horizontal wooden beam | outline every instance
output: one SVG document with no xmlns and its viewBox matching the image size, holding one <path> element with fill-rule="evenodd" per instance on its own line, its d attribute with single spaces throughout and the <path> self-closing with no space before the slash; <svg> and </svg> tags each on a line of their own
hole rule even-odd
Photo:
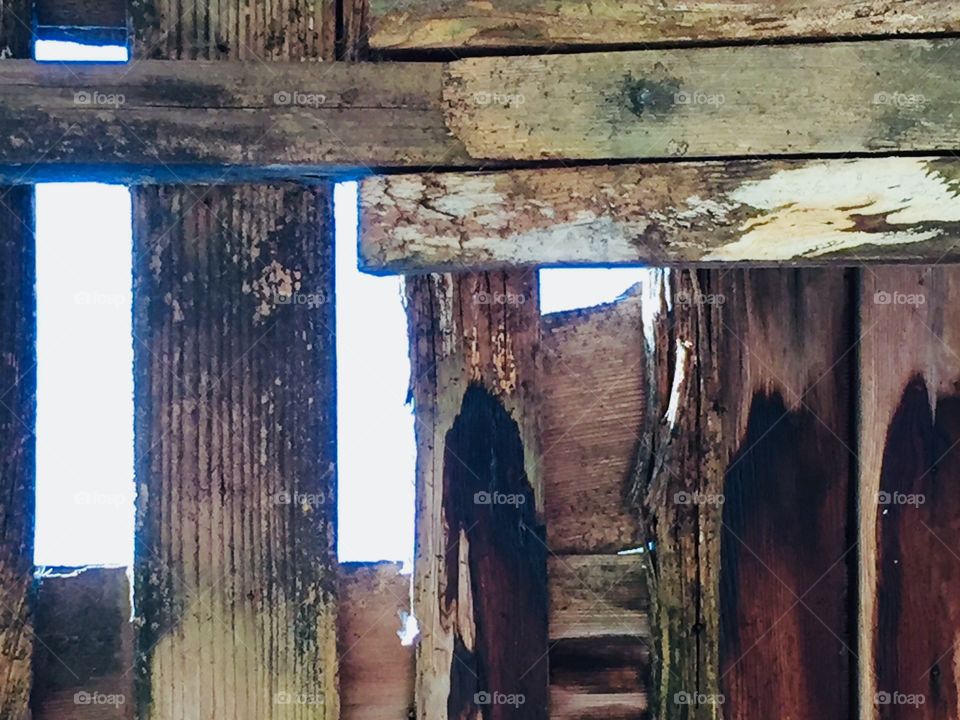
<svg viewBox="0 0 960 720">
<path fill-rule="evenodd" d="M 94 175 L 132 181 L 153 179 L 203 181 L 367 173 L 374 170 L 500 167 L 538 161 L 586 161 L 845 154 L 937 153 L 953 149 L 960 134 L 960 78 L 955 65 L 960 39 L 711 48 L 564 55 L 473 58 L 450 63 L 302 64 L 141 62 L 128 66 L 62 67 L 7 60 L 0 82 L 0 182 Z"/>
<path fill-rule="evenodd" d="M 809 0 L 803 3 L 763 0 L 721 3 L 704 0 L 665 3 L 640 0 L 595 3 L 587 1 L 530 0 L 510 3 L 487 3 L 464 0 L 370 0 L 370 48 L 384 50 L 488 48 L 542 48 L 785 38 L 820 38 L 960 31 L 960 7 L 950 0 L 902 0 L 894 4 L 886 0 L 860 0 L 838 3 L 827 0 Z"/>
<path fill-rule="evenodd" d="M 500 172 L 380 176 L 364 180 L 361 186 L 361 265 L 370 272 L 423 272 L 463 267 L 490 268 L 520 265 L 608 265 L 736 262 L 753 265 L 960 261 L 960 160 L 953 157 L 870 157 L 855 159 L 710 162 L 608 166 Z"/>
</svg>

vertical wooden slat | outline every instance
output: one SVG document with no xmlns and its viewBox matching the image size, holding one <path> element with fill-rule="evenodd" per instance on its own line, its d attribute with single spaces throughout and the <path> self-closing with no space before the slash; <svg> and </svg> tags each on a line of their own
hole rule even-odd
<svg viewBox="0 0 960 720">
<path fill-rule="evenodd" d="M 187 205 L 183 188 L 139 188 L 135 196 L 134 300 L 138 521 L 136 593 L 139 618 L 140 705 L 143 718 L 336 718 L 335 402 L 332 285 L 332 236 L 328 190 L 293 186 L 204 188 L 204 198 Z"/>
<path fill-rule="evenodd" d="M 139 619 L 139 705 L 143 718 L 313 719 L 338 717 L 336 638 L 335 420 L 332 185 L 309 187 L 295 185 L 139 188 L 135 190 L 135 305 L 138 478 L 138 531 L 136 587 Z M 147 0 L 132 5 L 136 58 L 330 61 L 334 54 L 335 10 L 331 0 L 301 0 L 288 4 L 210 0 L 189 4 Z M 313 89 L 276 87 L 278 93 Z"/>
<path fill-rule="evenodd" d="M 861 664 L 860 689 L 861 718 L 926 720 L 957 717 L 960 694 L 960 662 L 958 624 L 960 617 L 960 509 L 954 484 L 960 471 L 960 272 L 955 266 L 866 268 L 861 271 L 860 312 L 862 331 L 860 414 L 860 523 L 861 586 L 860 619 Z"/>
<path fill-rule="evenodd" d="M 855 554 L 848 514 L 853 450 L 850 396 L 854 362 L 850 281 L 843 270 L 678 271 L 667 291 L 671 302 L 658 325 L 650 385 L 655 411 L 650 438 L 638 464 L 636 492 L 655 553 L 648 554 L 654 630 L 656 717 L 743 720 L 781 716 L 788 708 L 791 719 L 849 718 L 854 653 L 848 580 Z"/>
<path fill-rule="evenodd" d="M 31 656 L 33 647 L 32 584 L 34 533 L 35 481 L 36 329 L 33 192 L 28 186 L 0 187 L 0 717 L 16 720 L 27 717 L 32 677 Z M 0 59 L 30 57 L 30 0 L 0 0 Z"/>
<path fill-rule="evenodd" d="M 539 320 L 535 273 L 519 272 L 422 276 L 408 280 L 413 391 L 417 422 L 417 519 L 414 606 L 421 633 L 417 658 L 417 718 L 436 720 L 482 716 L 488 719 L 521 716 L 532 720 L 547 718 L 547 627 L 546 546 L 542 523 L 543 491 L 539 459 L 536 398 L 539 355 Z"/>
</svg>

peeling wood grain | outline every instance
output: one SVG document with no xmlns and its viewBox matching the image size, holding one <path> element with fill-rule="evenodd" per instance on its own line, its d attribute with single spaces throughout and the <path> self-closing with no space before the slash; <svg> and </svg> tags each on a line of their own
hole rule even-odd
<svg viewBox="0 0 960 720">
<path fill-rule="evenodd" d="M 658 424 L 640 454 L 635 492 L 656 552 L 648 554 L 654 630 L 654 706 L 660 718 L 750 718 L 775 716 L 788 707 L 793 718 L 849 717 L 853 646 L 846 597 L 852 554 L 848 510 L 851 464 L 850 378 L 853 366 L 849 280 L 842 270 L 731 270 L 727 271 L 678 271 L 664 295 L 670 301 L 651 331 L 657 342 L 650 385 Z"/>
<path fill-rule="evenodd" d="M 36 324 L 33 191 L 29 186 L 1 188 L 4 200 L 0 205 L 0 599 L 0 718 L 26 720 L 32 679 L 31 656 L 33 649 L 33 558 L 35 499 Z"/>
<path fill-rule="evenodd" d="M 531 701 L 523 706 L 524 717 L 545 717 L 547 684 L 546 660 L 547 620 L 545 546 L 542 539 L 543 487 L 538 428 L 539 318 L 535 277 L 529 273 L 465 273 L 457 275 L 430 275 L 410 279 L 407 286 L 411 347 L 412 391 L 417 422 L 417 553 L 415 567 L 414 609 L 422 632 L 417 653 L 417 718 L 442 720 L 478 710 L 466 704 L 475 692 L 526 693 Z M 489 532 L 503 512 L 518 511 L 517 504 L 473 506 L 473 495 L 452 497 L 450 480 L 465 473 L 454 454 L 468 462 L 479 453 L 487 453 L 487 466 L 472 471 L 491 484 L 485 493 L 524 496 L 522 546 L 512 532 L 498 540 Z M 490 659 L 506 652 L 517 632 L 517 623 L 525 623 L 524 646 L 511 652 L 527 659 L 541 631 L 542 644 L 523 678 L 490 677 L 479 671 L 478 656 Z M 491 620 L 490 612 L 510 602 L 496 590 L 504 578 L 495 568 L 531 568 L 525 577 L 509 575 L 508 585 L 520 584 L 528 601 L 519 618 L 508 615 Z M 497 474 L 501 461 L 523 472 L 521 490 L 509 491 L 504 487 L 521 479 Z M 477 515 L 478 506 L 488 513 L 477 535 L 467 519 Z M 470 417 L 481 423 L 473 434 L 463 430 Z M 509 687 L 482 686 L 494 679 Z M 502 704 L 493 716 L 512 708 Z M 535 578 L 542 572 L 542 589 Z M 511 689 L 520 683 L 526 690 Z"/>
<path fill-rule="evenodd" d="M 643 535 L 635 514 L 630 512 L 625 496 L 634 461 L 644 431 L 645 381 L 643 324 L 640 294 L 635 294 L 612 305 L 545 316 L 543 320 L 542 433 L 545 503 L 548 544 L 553 553 L 612 553 L 640 545 Z"/>
<path fill-rule="evenodd" d="M 437 173 L 370 177 L 361 182 L 361 261 L 366 269 L 376 272 L 439 270 L 463 264 L 481 268 L 523 265 L 707 264 L 725 262 L 760 264 L 826 264 L 836 262 L 911 262 L 960 259 L 955 246 L 960 238 L 960 164 L 951 157 L 889 157 L 856 159 L 710 162 L 522 170 L 487 173 Z"/>
<path fill-rule="evenodd" d="M 134 630 L 131 622 L 130 587 L 126 568 L 74 568 L 57 575 L 41 578 L 38 589 L 36 631 L 39 640 L 35 649 L 35 684 L 31 702 L 33 720 L 132 720 L 134 709 Z"/>
<path fill-rule="evenodd" d="M 202 716 L 218 720 L 331 720 L 338 716 L 336 637 L 336 515 L 332 236 L 329 189 L 291 186 L 187 187 L 139 188 L 134 195 L 134 309 L 138 515 L 137 595 L 139 708 L 142 718 L 173 720 Z"/>
<path fill-rule="evenodd" d="M 954 4 L 944 0 L 922 1 L 859 0 L 837 4 L 826 0 L 762 2 L 758 0 L 731 2 L 630 0 L 598 3 L 554 0 L 514 0 L 508 4 L 459 0 L 371 0 L 371 47 L 385 50 L 489 48 L 527 48 L 548 49 L 563 47 L 792 38 L 820 38 L 948 32 L 960 30 L 960 14 Z"/>
<path fill-rule="evenodd" d="M 956 309 L 960 290 L 960 274 L 954 266 L 920 268 L 886 267 L 863 271 L 860 292 L 860 312 L 863 340 L 860 358 L 862 384 L 859 407 L 861 413 L 859 510 L 860 522 L 860 626 L 861 659 L 860 690 L 861 718 L 947 718 L 956 716 L 960 685 L 955 629 L 960 568 L 955 552 L 958 537 L 953 482 L 957 476 L 958 402 L 960 363 L 957 358 L 960 322 Z"/>
<path fill-rule="evenodd" d="M 392 563 L 347 563 L 340 566 L 339 659 L 340 666 L 341 712 L 342 720 L 408 720 L 414 704 L 414 647 L 401 645 L 400 631 L 406 616 L 411 613 L 411 576 L 399 574 L 400 565 Z"/>
</svg>

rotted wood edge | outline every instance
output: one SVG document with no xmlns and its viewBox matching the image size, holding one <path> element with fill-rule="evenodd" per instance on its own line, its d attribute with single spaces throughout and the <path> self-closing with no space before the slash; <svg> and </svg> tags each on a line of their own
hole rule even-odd
<svg viewBox="0 0 960 720">
<path fill-rule="evenodd" d="M 951 156 L 806 160 L 694 162 L 505 171 L 486 173 L 437 173 L 370 177 L 361 182 L 361 265 L 373 273 L 439 271 L 463 265 L 479 268 L 543 265 L 653 265 L 738 263 L 759 266 L 780 264 L 815 265 L 862 263 L 953 261 L 960 259 L 960 162 Z"/>
</svg>

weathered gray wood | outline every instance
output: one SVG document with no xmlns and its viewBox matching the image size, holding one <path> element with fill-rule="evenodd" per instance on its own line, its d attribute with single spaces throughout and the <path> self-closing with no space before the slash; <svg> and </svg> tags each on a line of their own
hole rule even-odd
<svg viewBox="0 0 960 720">
<path fill-rule="evenodd" d="M 175 182 L 180 179 L 217 181 L 232 177 L 302 177 L 348 169 L 367 172 L 368 166 L 426 166 L 467 161 L 455 140 L 449 137 L 440 104 L 442 65 L 406 65 L 215 62 L 140 61 L 128 66 L 95 65 L 69 66 L 10 61 L 0 79 L 0 177 L 53 178 L 87 173 L 100 178 L 111 172 L 124 179 L 151 178 Z"/>
<path fill-rule="evenodd" d="M 364 172 L 379 168 L 476 167 L 547 159 L 564 160 L 643 159 L 839 153 L 877 154 L 952 150 L 960 133 L 960 79 L 952 60 L 960 50 L 960 39 L 711 48 L 566 55 L 476 58 L 449 63 L 330 64 L 254 63 L 195 64 L 189 69 L 166 63 L 138 63 L 130 67 L 69 68 L 13 63 L 0 79 L 0 167 L 35 178 L 95 167 L 132 176 L 167 175 L 193 177 L 231 166 L 229 174 L 302 177 L 339 171 Z"/>
<path fill-rule="evenodd" d="M 754 0 L 735 2 L 629 0 L 595 3 L 579 0 L 517 0 L 507 3 L 486 3 L 458 0 L 370 0 L 370 47 L 387 50 L 458 48 L 543 48 L 644 43 L 648 44 L 692 41 L 743 40 L 948 32 L 960 29 L 960 10 L 950 0 L 856 0 L 839 4 L 825 0 L 798 2 L 791 0 Z"/>
<path fill-rule="evenodd" d="M 523 170 L 498 172 L 379 176 L 361 182 L 361 263 L 372 272 L 440 270 L 465 265 L 481 268 L 521 265 L 586 265 L 702 263 L 801 264 L 944 261 L 960 259 L 960 161 L 951 156 L 807 160 L 710 162 Z"/>
</svg>

